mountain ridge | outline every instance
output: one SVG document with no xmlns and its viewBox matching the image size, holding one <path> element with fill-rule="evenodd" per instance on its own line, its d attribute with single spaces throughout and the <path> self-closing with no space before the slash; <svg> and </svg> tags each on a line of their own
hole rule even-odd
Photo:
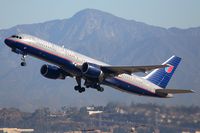
<svg viewBox="0 0 200 133">
<path fill-rule="evenodd" d="M 184 29 L 174 28 L 164 28 L 150 25 L 132 20 L 128 20 L 114 16 L 112 14 L 92 9 L 87 9 L 79 12 L 70 18 L 66 19 L 60 19 L 49 21 L 42 23 L 20 25 L 4 30 L 0 30 L 0 42 L 3 44 L 3 39 L 13 34 L 20 33 L 30 34 L 60 45 L 65 45 L 65 47 L 110 64 L 117 65 L 147 65 L 160 64 L 174 54 L 182 57 L 183 60 L 176 72 L 169 85 L 170 88 L 191 89 L 197 90 L 199 87 L 199 79 L 194 77 L 200 77 L 198 58 L 200 57 L 200 27 Z M 25 110 L 31 110 L 41 106 L 49 106 L 52 108 L 56 108 L 65 105 L 69 106 L 74 105 L 78 106 L 84 104 L 105 104 L 110 101 L 116 101 L 128 103 L 133 101 L 138 102 L 158 102 L 157 99 L 141 97 L 120 92 L 108 87 L 103 93 L 99 93 L 94 90 L 89 89 L 83 94 L 79 94 L 73 90 L 73 86 L 76 84 L 74 79 L 67 79 L 63 81 L 55 80 L 48 80 L 41 76 L 39 70 L 42 65 L 47 63 L 31 57 L 27 57 L 28 66 L 24 68 L 18 67 L 20 62 L 20 56 L 15 54 L 11 53 L 9 48 L 5 45 L 0 45 L 0 58 L 2 62 L 0 73 L 2 75 L 6 75 L 5 77 L 0 79 L 0 106 L 10 106 L 19 107 Z M 197 95 L 187 94 L 186 95 L 176 96 L 176 98 L 169 100 L 160 100 L 162 104 L 184 104 L 189 105 L 194 104 L 199 106 Z M 191 97 L 191 101 L 186 100 Z"/>
</svg>

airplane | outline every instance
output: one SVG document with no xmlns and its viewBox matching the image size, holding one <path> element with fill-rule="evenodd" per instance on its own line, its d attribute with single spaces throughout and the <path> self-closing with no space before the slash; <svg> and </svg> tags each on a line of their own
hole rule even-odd
<svg viewBox="0 0 200 133">
<path fill-rule="evenodd" d="M 85 87 L 90 88 L 96 89 L 97 91 L 104 92 L 102 85 L 109 86 L 115 89 L 125 92 L 133 94 L 153 97 L 164 98 L 168 98 L 173 97 L 173 94 L 186 93 L 192 93 L 193 90 L 167 89 L 166 87 L 181 60 L 181 58 L 174 55 L 162 64 L 160 65 L 138 66 L 113 66 L 78 53 L 74 51 L 65 48 L 52 43 L 30 35 L 24 34 L 17 34 L 9 37 L 4 40 L 5 44 L 10 47 L 12 52 L 22 55 L 21 61 L 21 66 L 26 66 L 26 56 L 29 55 L 45 61 L 54 65 L 45 64 L 41 67 L 40 72 L 44 77 L 51 79 L 61 79 L 63 80 L 67 77 L 71 77 L 76 79 L 77 85 L 73 88 L 77 91 L 81 93 L 85 91 Z M 148 71 L 152 71 L 144 77 L 142 77 L 132 74 L 138 72 L 142 72 L 146 73 Z M 84 83 L 82 87 L 82 79 Z"/>
</svg>

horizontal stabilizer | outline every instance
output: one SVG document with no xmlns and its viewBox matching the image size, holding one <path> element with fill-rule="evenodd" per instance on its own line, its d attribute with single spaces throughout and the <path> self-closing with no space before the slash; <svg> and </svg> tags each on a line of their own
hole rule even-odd
<svg viewBox="0 0 200 133">
<path fill-rule="evenodd" d="M 194 93 L 194 91 L 192 90 L 187 90 L 173 89 L 156 89 L 156 93 L 163 93 L 168 94 L 168 93 L 172 94 L 176 94 L 187 93 Z"/>
</svg>

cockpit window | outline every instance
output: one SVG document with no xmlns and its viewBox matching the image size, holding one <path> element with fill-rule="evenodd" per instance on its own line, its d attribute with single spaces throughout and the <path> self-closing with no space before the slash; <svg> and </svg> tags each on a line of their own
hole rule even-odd
<svg viewBox="0 0 200 133">
<path fill-rule="evenodd" d="M 16 38 L 16 35 L 12 35 L 11 37 Z"/>
<path fill-rule="evenodd" d="M 22 37 L 17 35 L 13 35 L 10 37 L 15 38 L 22 39 Z"/>
</svg>

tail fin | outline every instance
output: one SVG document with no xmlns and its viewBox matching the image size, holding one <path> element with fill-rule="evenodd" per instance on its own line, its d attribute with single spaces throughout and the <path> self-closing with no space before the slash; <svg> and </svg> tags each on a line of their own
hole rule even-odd
<svg viewBox="0 0 200 133">
<path fill-rule="evenodd" d="M 162 65 L 166 64 L 170 66 L 169 67 L 158 69 L 156 69 L 146 76 L 145 75 L 145 79 L 146 79 L 155 84 L 163 88 L 166 88 L 167 85 L 172 76 L 181 60 L 181 58 L 176 56 L 173 56 L 170 58 L 162 64 Z"/>
</svg>

